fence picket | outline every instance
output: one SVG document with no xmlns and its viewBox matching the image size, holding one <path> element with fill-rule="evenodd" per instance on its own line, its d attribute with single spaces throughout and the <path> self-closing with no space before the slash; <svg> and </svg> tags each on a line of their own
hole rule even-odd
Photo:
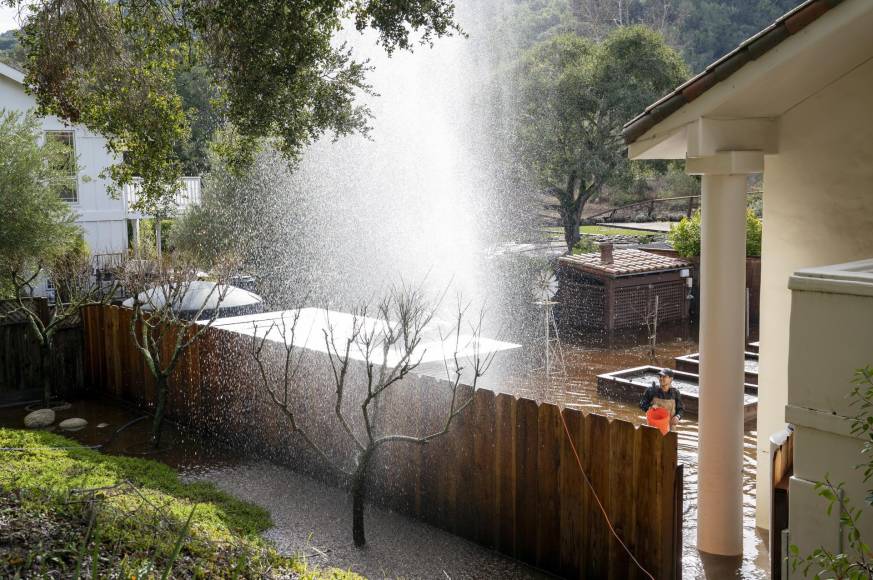
<svg viewBox="0 0 873 580">
<path fill-rule="evenodd" d="M 578 466 L 557 406 L 479 389 L 472 404 L 454 421 L 448 434 L 425 445 L 405 445 L 392 448 L 385 458 L 404 467 L 387 471 L 398 480 L 377 486 L 382 501 L 445 529 L 568 578 L 643 577 L 612 536 Z M 655 578 L 673 578 L 679 564 L 675 561 L 681 539 L 677 471 L 677 441 L 674 432 L 664 437 L 657 430 L 568 409 L 563 415 L 582 464 L 618 533 Z M 267 401 L 254 376 L 247 338 L 213 327 L 185 354 L 173 378 L 170 415 L 214 436 L 218 425 L 223 439 L 272 457 L 311 457 L 291 448 L 292 441 L 280 412 Z M 84 372 L 87 384 L 99 391 L 149 405 L 155 404 L 154 384 L 129 334 L 129 311 L 115 307 L 87 307 L 82 318 Z M 401 414 L 396 427 L 406 431 L 417 421 L 422 427 L 439 423 L 425 414 L 442 400 L 436 394 L 444 383 L 432 378 L 420 378 L 418 387 L 385 399 L 385 414 L 395 407 Z M 317 385 L 310 385 L 316 397 Z M 458 394 L 462 401 L 468 391 Z"/>
</svg>

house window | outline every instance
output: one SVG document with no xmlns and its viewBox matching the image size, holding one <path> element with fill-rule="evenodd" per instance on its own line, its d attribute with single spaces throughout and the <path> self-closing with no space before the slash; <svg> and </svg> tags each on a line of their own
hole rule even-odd
<svg viewBox="0 0 873 580">
<path fill-rule="evenodd" d="M 78 186 L 74 131 L 46 131 L 46 138 L 62 144 L 67 147 L 67 152 L 59 161 L 55 169 L 64 175 L 62 184 L 59 190 L 59 195 L 64 201 L 73 202 L 78 202 Z"/>
<path fill-rule="evenodd" d="M 56 289 L 51 279 L 47 278 L 45 282 L 45 288 L 46 290 L 45 295 L 49 302 L 54 302 L 56 295 Z"/>
</svg>

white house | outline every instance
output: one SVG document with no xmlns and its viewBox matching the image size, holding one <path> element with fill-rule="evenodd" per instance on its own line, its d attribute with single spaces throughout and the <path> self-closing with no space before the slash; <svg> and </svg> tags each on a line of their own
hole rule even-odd
<svg viewBox="0 0 873 580">
<path fill-rule="evenodd" d="M 788 541 L 805 553 L 820 545 L 836 550 L 842 541 L 837 509 L 829 516 L 813 485 L 829 474 L 837 481 L 845 481 L 853 506 L 864 506 L 863 473 L 853 467 L 865 459 L 858 454 L 862 442 L 851 435 L 849 418 L 857 411 L 847 405 L 854 369 L 873 362 L 873 262 L 873 214 L 873 2 L 869 0 L 808 0 L 649 108 L 625 127 L 625 139 L 633 159 L 684 159 L 687 173 L 702 175 L 701 393 L 698 549 L 716 554 L 735 555 L 742 551 L 741 510 L 742 433 L 744 200 L 747 174 L 763 173 L 763 231 L 758 428 L 758 526 L 770 527 L 771 470 L 770 437 L 789 423 L 795 426 L 793 475 L 789 481 Z M 867 515 L 861 520 L 868 543 L 873 537 L 873 517 Z"/>
<path fill-rule="evenodd" d="M 114 162 L 114 156 L 107 150 L 106 139 L 80 125 L 70 125 L 54 116 L 41 118 L 46 137 L 59 139 L 71 146 L 77 159 L 78 171 L 70 176 L 70 186 L 64 190 L 64 198 L 78 215 L 77 222 L 83 228 L 85 240 L 98 267 L 128 253 L 128 221 L 132 222 L 134 235 L 138 232 L 140 218 L 150 217 L 130 209 L 136 200 L 138 188 L 136 183 L 124 188 L 120 196 L 113 198 L 107 190 L 107 180 L 100 177 L 101 172 Z M 0 62 L 0 109 L 26 112 L 36 108 L 35 99 L 25 91 L 23 73 Z M 184 177 L 176 201 L 177 209 L 183 210 L 190 204 L 200 203 L 200 177 Z M 37 289 L 40 293 L 46 289 Z"/>
<path fill-rule="evenodd" d="M 98 175 L 113 162 L 113 156 L 107 151 L 105 139 L 78 125 L 69 125 L 54 116 L 42 118 L 42 125 L 47 137 L 58 138 L 71 145 L 78 161 L 78 174 L 71 176 L 71 186 L 65 191 L 65 198 L 78 215 L 77 221 L 83 228 L 86 241 L 93 255 L 122 253 L 127 251 L 128 242 L 126 206 L 122 199 L 113 199 L 107 192 L 107 182 Z M 36 108 L 35 98 L 26 93 L 23 83 L 25 74 L 0 62 L 0 108 L 25 112 Z"/>
</svg>

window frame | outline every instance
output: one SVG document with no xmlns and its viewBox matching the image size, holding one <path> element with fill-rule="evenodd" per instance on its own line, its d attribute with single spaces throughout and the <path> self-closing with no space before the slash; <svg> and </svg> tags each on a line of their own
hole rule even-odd
<svg viewBox="0 0 873 580">
<path fill-rule="evenodd" d="M 64 201 L 71 204 L 75 204 L 79 203 L 78 173 L 77 160 L 76 133 L 74 129 L 53 129 L 44 131 L 44 137 L 46 141 L 51 138 L 59 141 L 70 147 L 70 160 L 72 164 L 72 170 L 68 176 L 61 178 L 65 183 L 62 190 L 58 192 L 59 197 Z M 69 134 L 69 142 L 67 143 L 66 139 L 58 139 L 59 136 L 64 136 Z M 68 195 L 63 194 L 68 191 Z"/>
</svg>

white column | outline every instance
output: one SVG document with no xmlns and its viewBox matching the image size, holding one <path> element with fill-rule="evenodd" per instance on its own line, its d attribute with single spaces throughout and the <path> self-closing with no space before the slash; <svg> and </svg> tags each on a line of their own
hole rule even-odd
<svg viewBox="0 0 873 580">
<path fill-rule="evenodd" d="M 744 412 L 745 242 L 746 177 L 762 164 L 762 154 L 753 152 L 725 152 L 708 158 L 688 159 L 687 172 L 702 174 L 700 308 L 700 379 L 698 503 L 698 549 L 707 553 L 731 556 L 742 554 L 742 489 Z"/>
<path fill-rule="evenodd" d="M 156 252 L 159 263 L 162 259 L 162 217 L 157 213 L 154 218 L 156 224 L 155 228 L 156 246 Z"/>
<path fill-rule="evenodd" d="M 140 235 L 140 220 L 138 217 L 133 220 L 133 238 L 135 258 L 140 259 L 140 248 L 141 244 Z"/>
</svg>

